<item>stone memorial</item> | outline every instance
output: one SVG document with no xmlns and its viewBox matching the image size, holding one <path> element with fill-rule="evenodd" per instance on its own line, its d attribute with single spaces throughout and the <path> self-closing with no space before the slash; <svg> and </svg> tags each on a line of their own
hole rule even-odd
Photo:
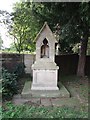
<svg viewBox="0 0 90 120">
<path fill-rule="evenodd" d="M 33 75 L 33 81 L 31 86 L 31 90 L 59 90 L 59 88 L 57 86 L 57 78 L 58 80 L 57 76 L 59 67 L 58 67 L 54 61 L 55 57 L 55 46 L 56 40 L 52 32 L 46 22 L 45 22 L 42 28 L 36 37 L 36 60 L 34 64 L 32 65 Z"/>
</svg>

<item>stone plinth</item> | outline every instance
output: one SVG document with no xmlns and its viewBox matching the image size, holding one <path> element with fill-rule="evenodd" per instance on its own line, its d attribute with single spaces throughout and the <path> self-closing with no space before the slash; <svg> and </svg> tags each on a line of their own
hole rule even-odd
<svg viewBox="0 0 90 120">
<path fill-rule="evenodd" d="M 31 90 L 58 90 L 57 83 L 57 74 L 58 66 L 56 66 L 56 64 L 54 62 L 47 58 L 43 58 L 35 62 L 35 65 L 34 63 L 32 67 L 33 71 L 33 81 L 32 85 Z"/>
<path fill-rule="evenodd" d="M 70 93 L 69 92 L 61 82 L 58 83 L 58 86 L 60 90 L 31 90 L 32 82 L 30 81 L 26 81 L 23 89 L 21 94 L 22 98 L 26 99 L 37 98 L 69 98 L 70 97 Z"/>
</svg>

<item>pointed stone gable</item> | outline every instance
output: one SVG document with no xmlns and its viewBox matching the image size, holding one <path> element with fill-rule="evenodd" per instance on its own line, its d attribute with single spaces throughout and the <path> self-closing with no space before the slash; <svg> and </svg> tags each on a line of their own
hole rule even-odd
<svg viewBox="0 0 90 120">
<path fill-rule="evenodd" d="M 39 40 L 40 37 L 44 35 L 45 35 L 45 37 L 51 36 L 49 37 L 52 38 L 53 41 L 56 42 L 57 42 L 50 28 L 47 23 L 46 21 L 43 26 L 37 35 L 35 39 L 35 41 Z"/>
<path fill-rule="evenodd" d="M 48 43 L 49 49 L 49 53 L 48 53 L 48 49 L 47 51 L 47 54 L 50 54 L 49 55 L 50 61 L 51 59 L 54 63 L 55 50 L 55 46 L 56 40 L 54 36 L 47 23 L 46 21 L 38 34 L 35 39 L 36 43 L 36 60 L 42 59 L 41 58 L 41 48 L 43 44 L 43 41 L 46 39 Z"/>
</svg>

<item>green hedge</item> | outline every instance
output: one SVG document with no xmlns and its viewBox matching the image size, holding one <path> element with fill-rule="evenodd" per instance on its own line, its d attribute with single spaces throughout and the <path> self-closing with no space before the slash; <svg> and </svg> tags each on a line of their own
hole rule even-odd
<svg viewBox="0 0 90 120">
<path fill-rule="evenodd" d="M 3 100 L 8 99 L 10 99 L 13 95 L 14 94 L 18 93 L 17 92 L 17 75 L 13 73 L 9 73 L 5 68 L 2 68 L 2 96 Z"/>
</svg>

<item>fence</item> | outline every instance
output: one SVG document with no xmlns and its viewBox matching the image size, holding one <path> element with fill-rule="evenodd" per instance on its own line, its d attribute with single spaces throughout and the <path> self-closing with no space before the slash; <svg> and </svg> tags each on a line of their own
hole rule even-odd
<svg viewBox="0 0 90 120">
<path fill-rule="evenodd" d="M 35 55 L 31 54 L 23 54 L 25 55 L 21 54 L 4 54 L 6 53 L 2 54 L 2 59 L 1 57 L 0 61 L 2 61 L 2 66 L 3 66 L 10 71 L 12 71 L 16 65 L 22 62 L 24 62 L 25 66 L 26 66 L 25 71 L 25 72 L 31 74 L 29 73 L 33 74 L 32 73 L 31 67 L 35 60 Z M 73 54 L 69 55 L 61 55 L 55 56 L 55 61 L 59 67 L 59 69 L 58 73 L 61 75 L 69 75 L 76 74 L 77 69 L 78 61 L 79 56 L 76 54 Z M 86 62 L 85 71 L 86 75 L 90 75 L 90 56 L 87 56 L 86 58 Z"/>
<path fill-rule="evenodd" d="M 76 74 L 77 67 L 78 63 L 78 55 L 74 54 L 70 54 L 72 55 L 60 55 L 55 57 L 55 60 L 56 62 L 59 67 L 59 71 L 58 71 L 60 75 L 65 75 Z"/>
<path fill-rule="evenodd" d="M 24 55 L 22 54 L 8 54 L 4 53 L 3 52 L 2 57 L 0 60 L 2 61 L 2 67 L 6 67 L 4 68 L 8 69 L 9 72 L 12 72 L 16 66 L 20 63 L 23 63 L 23 59 Z"/>
</svg>

